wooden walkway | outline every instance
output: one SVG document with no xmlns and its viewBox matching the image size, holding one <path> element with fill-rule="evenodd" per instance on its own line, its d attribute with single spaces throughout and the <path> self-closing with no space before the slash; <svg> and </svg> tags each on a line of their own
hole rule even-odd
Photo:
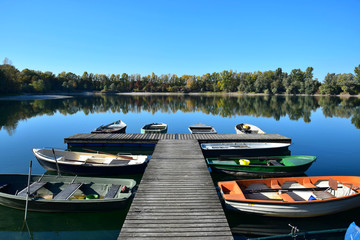
<svg viewBox="0 0 360 240">
<path fill-rule="evenodd" d="M 131 143 L 156 144 L 160 140 L 196 140 L 200 142 L 246 142 L 244 141 L 253 142 L 274 142 L 291 143 L 291 139 L 286 137 L 279 134 L 260 134 L 256 135 L 246 134 L 113 134 L 87 134 L 81 133 L 65 138 L 63 141 L 69 145 L 82 144 L 84 145 L 89 144 L 104 144 Z"/>
<path fill-rule="evenodd" d="M 177 239 L 233 239 L 230 229 L 212 180 L 199 145 L 198 140 L 160 139 L 155 148 L 154 152 L 142 179 L 119 236 L 119 239 Z"/>
</svg>

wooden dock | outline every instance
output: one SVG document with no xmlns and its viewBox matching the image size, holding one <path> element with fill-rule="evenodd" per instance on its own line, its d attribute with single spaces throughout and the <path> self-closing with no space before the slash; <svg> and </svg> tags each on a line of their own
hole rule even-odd
<svg viewBox="0 0 360 240">
<path fill-rule="evenodd" d="M 141 144 L 145 145 L 150 144 L 154 145 L 160 140 L 196 140 L 201 143 L 212 142 L 272 142 L 291 143 L 291 139 L 286 137 L 279 134 L 259 134 L 255 135 L 247 134 L 116 134 L 112 133 L 106 134 L 85 134 L 76 134 L 72 136 L 65 138 L 64 141 L 70 146 L 84 146 L 88 145 L 97 146 L 121 146 L 121 144 L 131 144 L 135 145 L 137 144 L 141 145 Z"/>
<path fill-rule="evenodd" d="M 182 239 L 233 239 L 230 229 L 212 180 L 204 159 L 201 149 L 197 140 L 190 140 L 167 139 L 158 141 L 151 159 L 142 179 L 132 204 L 123 225 L 118 239 Z"/>
<path fill-rule="evenodd" d="M 155 147 L 152 157 L 146 169 L 119 235 L 119 239 L 183 239 L 233 239 L 228 223 L 200 147 L 200 143 L 217 142 L 274 142 L 291 143 L 291 139 L 278 134 L 245 135 L 241 134 L 76 134 L 64 139 L 69 147 L 80 147 L 87 146 L 92 147 L 141 146 L 148 146 Z"/>
</svg>

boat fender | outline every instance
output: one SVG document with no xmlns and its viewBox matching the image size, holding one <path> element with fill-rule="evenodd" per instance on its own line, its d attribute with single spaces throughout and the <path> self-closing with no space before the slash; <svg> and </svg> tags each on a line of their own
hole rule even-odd
<svg viewBox="0 0 360 240">
<path fill-rule="evenodd" d="M 359 240 L 360 238 L 360 230 L 359 226 L 356 225 L 355 222 L 352 222 L 349 226 L 346 232 L 345 237 L 344 239 L 347 240 Z"/>
<path fill-rule="evenodd" d="M 239 162 L 240 165 L 249 165 L 250 164 L 250 160 L 246 159 L 240 159 Z"/>
<path fill-rule="evenodd" d="M 122 186 L 121 189 L 121 193 L 128 193 L 129 192 L 129 188 L 126 186 Z"/>
<path fill-rule="evenodd" d="M 99 195 L 95 194 L 90 194 L 86 196 L 86 198 L 87 200 L 92 199 L 98 199 L 99 197 Z"/>
</svg>

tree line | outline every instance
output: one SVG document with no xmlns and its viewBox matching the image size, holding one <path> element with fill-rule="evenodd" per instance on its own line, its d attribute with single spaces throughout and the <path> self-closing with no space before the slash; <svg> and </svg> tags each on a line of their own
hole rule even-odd
<svg viewBox="0 0 360 240">
<path fill-rule="evenodd" d="M 300 69 L 293 69 L 290 73 L 284 72 L 279 68 L 274 71 L 238 72 L 230 70 L 225 70 L 221 72 L 207 73 L 201 76 L 191 75 L 186 75 L 178 76 L 174 74 L 163 74 L 159 76 L 153 73 L 150 75 L 142 76 L 139 74 L 113 74 L 109 75 L 84 72 L 81 76 L 70 72 L 62 72 L 57 75 L 48 71 L 44 72 L 27 69 L 20 71 L 12 65 L 6 57 L 0 68 L 0 94 L 36 93 L 55 92 L 73 92 L 90 91 L 113 92 L 182 92 L 186 93 L 193 92 L 231 92 L 254 93 L 277 94 L 324 94 L 328 95 L 349 94 L 360 94 L 360 65 L 354 68 L 354 74 L 350 73 L 338 74 L 332 73 L 328 73 L 322 83 L 313 78 L 313 67 L 308 67 L 304 72 Z"/>
</svg>

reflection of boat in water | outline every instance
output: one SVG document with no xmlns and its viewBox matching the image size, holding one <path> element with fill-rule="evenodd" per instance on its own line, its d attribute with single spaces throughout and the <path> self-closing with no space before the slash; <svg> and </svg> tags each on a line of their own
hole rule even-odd
<svg viewBox="0 0 360 240">
<path fill-rule="evenodd" d="M 244 123 L 240 123 L 235 126 L 236 133 L 239 134 L 265 134 L 265 132 L 263 130 L 256 126 L 251 124 Z"/>
<path fill-rule="evenodd" d="M 54 234 L 58 234 L 59 232 L 63 232 L 67 233 L 77 231 L 84 233 L 87 231 L 92 232 L 99 231 L 103 232 L 112 230 L 117 231 L 117 236 L 123 222 L 124 222 L 128 209 L 127 209 L 99 212 L 68 213 L 29 212 L 27 215 L 27 222 L 31 232 L 54 232 Z M 13 233 L 21 231 L 24 219 L 24 211 L 10 208 L 0 205 L 0 239 L 12 239 L 10 238 L 3 238 L 1 233 L 6 232 Z M 57 238 L 47 238 L 50 239 L 59 239 Z"/>
<path fill-rule="evenodd" d="M 217 134 L 217 131 L 212 126 L 204 124 L 199 123 L 199 124 L 192 125 L 188 127 L 189 130 L 191 134 Z"/>
<path fill-rule="evenodd" d="M 298 228 L 299 232 L 303 232 L 325 231 L 331 229 L 340 229 L 345 230 L 351 222 L 357 220 L 360 213 L 360 209 L 355 209 L 350 211 L 324 216 L 309 218 L 282 218 L 266 217 L 252 214 L 235 212 L 233 211 L 226 211 L 226 215 L 232 232 L 235 236 L 244 237 L 244 239 L 267 236 L 288 235 L 291 231 L 289 224 Z M 344 239 L 344 232 L 341 237 L 337 236 L 338 237 L 333 239 Z M 324 240 L 329 238 L 319 238 Z M 305 238 L 296 238 L 299 240 Z M 344 219 L 341 221 L 338 219 Z"/>
<path fill-rule="evenodd" d="M 295 226 L 292 226 L 293 228 L 290 233 L 286 234 L 272 236 L 253 238 L 248 238 L 248 240 L 304 240 L 308 239 L 315 240 L 337 240 L 344 239 L 344 236 L 346 232 L 346 228 L 334 229 L 322 230 L 318 231 L 302 232 L 298 230 Z"/>
<path fill-rule="evenodd" d="M 310 156 L 297 155 L 293 156 L 276 156 L 254 157 L 226 157 L 210 158 L 206 158 L 207 164 L 214 170 L 232 174 L 237 175 L 260 176 L 293 176 L 297 175 L 302 174 L 307 170 L 316 159 L 316 156 Z"/>
<path fill-rule="evenodd" d="M 93 131 L 90 133 L 125 133 L 127 125 L 123 121 L 119 120 L 118 121 L 105 125 L 101 125 L 101 126 L 97 128 Z"/>
<path fill-rule="evenodd" d="M 302 177 L 280 178 L 258 179 L 217 182 L 221 190 L 221 194 L 225 201 L 225 204 L 228 208 L 245 212 L 277 217 L 311 217 L 332 214 L 356 208 L 360 206 L 360 177 L 344 176 L 322 176 L 318 177 Z"/>
</svg>

